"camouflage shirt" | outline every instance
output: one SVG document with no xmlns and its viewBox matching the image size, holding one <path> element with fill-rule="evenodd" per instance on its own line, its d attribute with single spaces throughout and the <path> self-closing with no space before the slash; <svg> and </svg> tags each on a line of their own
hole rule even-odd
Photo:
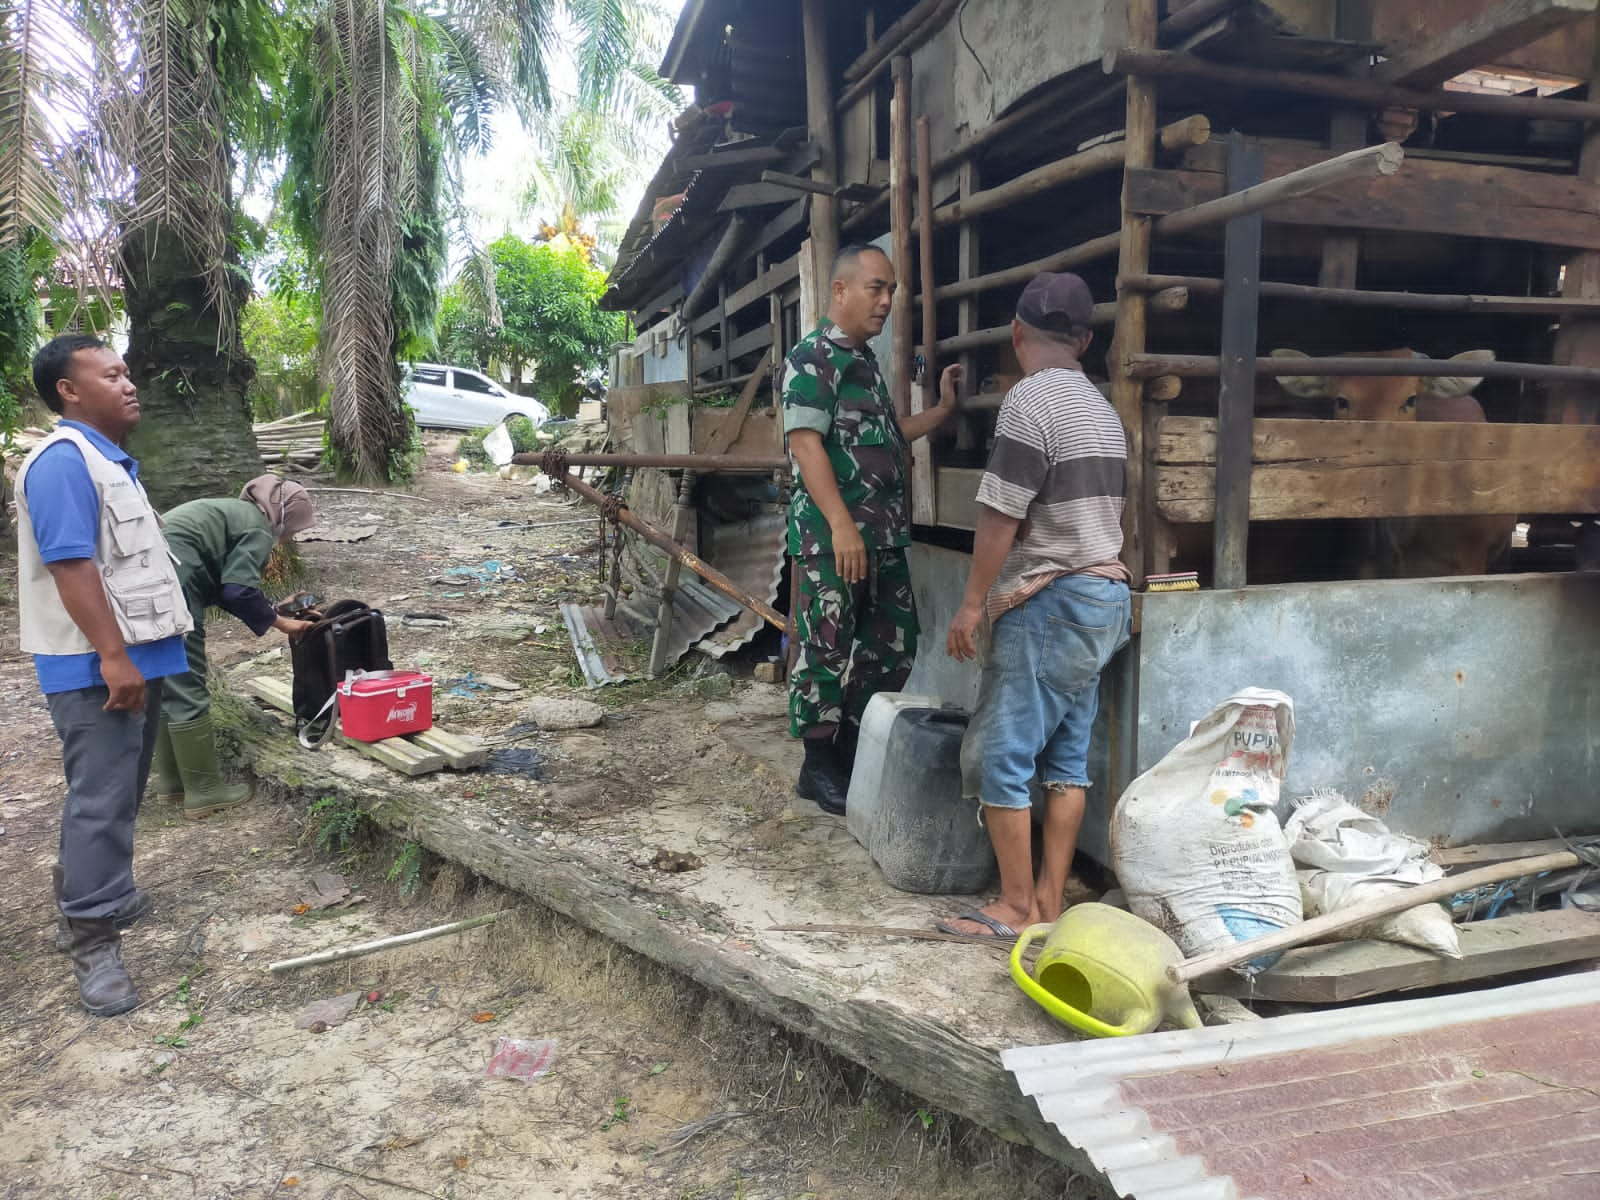
<svg viewBox="0 0 1600 1200">
<path fill-rule="evenodd" d="M 905 486 L 907 447 L 876 360 L 869 347 L 855 347 L 837 327 L 825 320 L 817 330 L 797 344 L 787 358 L 782 400 L 785 435 L 803 428 L 820 433 L 842 497 L 870 551 L 910 545 Z M 796 468 L 788 524 L 789 553 L 804 557 L 831 553 L 831 533 L 827 519 L 807 491 Z"/>
</svg>

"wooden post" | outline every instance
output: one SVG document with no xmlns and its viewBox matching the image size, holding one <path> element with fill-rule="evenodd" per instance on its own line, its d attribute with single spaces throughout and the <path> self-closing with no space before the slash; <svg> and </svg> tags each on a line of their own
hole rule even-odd
<svg viewBox="0 0 1600 1200">
<path fill-rule="evenodd" d="M 673 555 L 667 563 L 658 613 L 658 625 L 653 642 L 648 670 L 650 678 L 658 677 L 666 665 L 665 660 L 670 637 L 673 612 L 682 569 L 681 559 Z M 680 545 L 685 541 L 692 512 L 692 495 L 695 475 L 686 469 L 682 474 L 675 506 L 671 540 Z"/>
<path fill-rule="evenodd" d="M 980 248 L 977 222 L 961 223 L 959 231 L 958 261 L 956 275 L 958 281 L 974 277 L 980 272 Z M 979 305 L 976 296 L 965 296 L 958 303 L 958 336 L 970 335 L 978 331 L 980 318 Z M 960 353 L 959 361 L 963 369 L 962 398 L 978 393 L 980 381 L 976 378 L 977 356 L 970 348 Z M 959 198 L 964 201 L 981 189 L 980 168 L 971 160 L 962 165 L 959 174 Z M 956 449 L 969 450 L 974 445 L 973 422 L 963 415 L 957 415 Z"/>
<path fill-rule="evenodd" d="M 1600 365 L 1600 319 L 1580 319 L 1564 317 L 1556 331 L 1552 362 L 1562 365 Z M 1554 386 L 1547 393 L 1546 420 L 1553 423 L 1576 424 L 1593 424 L 1600 419 L 1600 405 L 1593 390 L 1579 386 Z M 1594 299 L 1600 296 L 1600 252 L 1585 251 L 1572 255 L 1565 264 L 1562 291 L 1563 298 Z M 1600 120 L 1586 124 L 1578 165 L 1578 177 L 1587 182 L 1600 181 Z M 1600 45 L 1590 75 L 1589 96 L 1600 95 Z"/>
<path fill-rule="evenodd" d="M 820 156 L 812 169 L 812 178 L 822 184 L 837 185 L 837 144 L 828 37 L 828 0 L 803 0 L 802 15 L 805 63 L 807 122 L 810 137 Z M 810 236 L 820 275 L 830 275 L 839 246 L 838 202 L 832 195 L 813 195 L 810 202 Z"/>
<path fill-rule="evenodd" d="M 1318 284 L 1328 288 L 1352 289 L 1357 286 L 1361 237 L 1358 231 L 1329 232 L 1324 238 Z M 1340 109 L 1333 115 L 1330 126 L 1329 149 L 1340 154 L 1366 144 L 1367 114 L 1366 109 Z M 1337 6 L 1335 33 L 1341 39 L 1364 41 L 1371 37 L 1373 26 L 1372 0 L 1342 0 Z M 1364 73 L 1370 69 L 1364 58 L 1360 65 L 1352 70 Z"/>
<path fill-rule="evenodd" d="M 1262 215 L 1258 212 L 1229 220 L 1225 230 L 1225 255 L 1221 346 L 1222 368 L 1219 409 L 1213 538 L 1213 586 L 1219 590 L 1245 587 L 1255 399 L 1255 364 L 1258 324 Z M 1261 182 L 1265 157 L 1259 146 L 1250 147 L 1240 133 L 1230 137 L 1226 185 L 1232 193 Z"/>
<path fill-rule="evenodd" d="M 1137 587 L 1148 573 L 1145 531 L 1154 508 L 1154 497 L 1146 487 L 1146 461 L 1142 385 L 1127 373 L 1127 356 L 1146 351 L 1146 295 L 1140 291 L 1118 288 L 1115 333 L 1108 357 L 1112 401 L 1129 438 L 1128 495 L 1124 513 L 1123 559 Z M 1125 170 L 1154 166 L 1157 135 L 1157 109 L 1155 87 L 1148 79 L 1130 75 L 1127 84 L 1125 131 Z M 1148 272 L 1151 241 L 1151 219 L 1129 210 L 1126 180 L 1122 194 L 1118 275 Z M 1157 44 L 1158 0 L 1128 0 L 1128 43 L 1131 48 L 1153 50 Z"/>
<path fill-rule="evenodd" d="M 917 205 L 919 220 L 919 268 L 922 302 L 921 320 L 923 367 L 922 387 L 912 389 L 909 401 L 913 413 L 928 408 L 930 396 L 937 401 L 937 307 L 934 284 L 936 276 L 934 258 L 931 129 L 930 119 L 923 115 L 916 124 L 917 174 Z M 913 443 L 911 449 L 910 505 L 913 523 L 931 525 L 937 524 L 932 438 L 928 436 Z M 906 270 L 908 292 L 911 272 Z"/>
<path fill-rule="evenodd" d="M 894 296 L 891 310 L 894 380 L 893 397 L 896 413 L 902 417 L 910 414 L 913 333 L 911 321 L 912 207 L 912 173 L 913 129 L 911 117 L 911 63 L 909 57 L 899 56 L 892 61 L 893 95 L 891 103 L 891 141 L 890 174 L 892 259 L 900 284 Z"/>
</svg>

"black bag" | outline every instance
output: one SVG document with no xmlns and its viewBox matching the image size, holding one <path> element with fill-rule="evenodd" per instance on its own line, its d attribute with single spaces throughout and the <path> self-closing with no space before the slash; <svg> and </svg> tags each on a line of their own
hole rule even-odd
<svg viewBox="0 0 1600 1200">
<path fill-rule="evenodd" d="M 296 728 L 302 745 L 316 749 L 332 734 L 336 718 L 337 687 L 352 672 L 391 670 L 383 613 L 358 600 L 342 600 L 320 607 L 321 618 L 297 641 L 290 643 L 293 677 L 293 706 Z"/>
</svg>

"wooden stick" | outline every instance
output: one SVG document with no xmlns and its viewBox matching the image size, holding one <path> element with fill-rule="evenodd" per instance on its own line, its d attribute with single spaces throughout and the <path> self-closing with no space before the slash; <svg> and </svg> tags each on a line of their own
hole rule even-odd
<svg viewBox="0 0 1600 1200">
<path fill-rule="evenodd" d="M 1179 11 L 1161 22 L 1158 31 L 1159 42 L 1164 45 L 1170 45 L 1199 30 L 1214 20 L 1230 14 L 1232 10 L 1242 6 L 1244 0 L 1194 0 Z"/>
<path fill-rule="evenodd" d="M 1515 362 L 1464 363 L 1448 359 L 1400 359 L 1345 357 L 1260 357 L 1255 360 L 1255 373 L 1282 376 L 1383 377 L 1460 377 L 1575 382 L 1600 385 L 1600 368 L 1594 368 Z M 1127 366 L 1133 378 L 1145 379 L 1160 375 L 1174 375 L 1190 378 L 1210 378 L 1220 376 L 1220 358 L 1213 356 L 1143 354 L 1130 356 Z"/>
<path fill-rule="evenodd" d="M 1379 896 L 1259 937 L 1249 939 L 1223 950 L 1195 958 L 1168 968 L 1169 979 L 1181 984 L 1268 954 L 1313 942 L 1325 937 L 1484 886 L 1516 878 L 1583 865 L 1579 856 L 1569 850 L 1487 867 Z"/>
<path fill-rule="evenodd" d="M 1530 297 L 1464 294 L 1459 295 L 1334 288 L 1279 282 L 1263 281 L 1260 286 L 1263 298 L 1300 300 L 1319 303 L 1404 309 L 1532 316 L 1582 315 L 1600 318 L 1600 298 Z M 1123 286 L 1159 294 L 1169 289 L 1182 288 L 1198 294 L 1221 295 L 1221 279 L 1197 276 L 1143 274 L 1126 276 L 1119 281 Z"/>
<path fill-rule="evenodd" d="M 936 346 L 940 354 L 949 355 L 984 346 L 1007 343 L 1011 336 L 1011 326 L 1007 324 L 973 331 L 940 340 Z M 1149 311 L 1153 313 L 1172 313 L 1182 311 L 1188 306 L 1188 290 L 1183 287 L 1173 287 L 1155 293 L 1149 297 Z M 1114 301 L 1095 304 L 1092 313 L 1092 324 L 1100 327 L 1112 325 L 1115 319 L 1116 307 Z"/>
<path fill-rule="evenodd" d="M 908 56 L 920 45 L 935 33 L 949 18 L 960 0 L 922 0 L 921 4 L 898 21 L 854 64 L 847 68 L 845 79 L 849 80 L 849 71 L 861 68 L 861 73 L 842 92 L 837 102 L 837 110 L 844 111 L 874 88 L 877 75 L 889 59 Z"/>
<path fill-rule="evenodd" d="M 1437 112 L 1468 113 L 1546 120 L 1589 121 L 1600 119 L 1600 102 L 1534 97 L 1488 95 L 1456 91 L 1408 89 L 1351 77 L 1249 67 L 1215 63 L 1185 54 L 1164 51 L 1127 48 L 1116 51 L 1105 65 L 1108 73 L 1155 79 L 1184 79 L 1219 84 L 1233 88 L 1296 93 L 1378 108 L 1401 107 Z"/>
<path fill-rule="evenodd" d="M 327 950 L 297 958 L 270 963 L 269 972 L 279 974 L 303 967 L 319 965 L 347 960 L 456 933 L 464 932 L 494 923 L 501 914 L 494 912 L 461 921 L 345 947 Z"/>
<path fill-rule="evenodd" d="M 917 180 L 917 209 L 919 217 L 919 273 L 922 284 L 921 330 L 924 362 L 922 388 L 913 390 L 908 402 L 914 412 L 920 412 L 937 403 L 939 384 L 937 305 L 934 293 L 935 267 L 932 176 L 931 121 L 923 115 L 916 122 Z M 936 524 L 936 493 L 931 438 L 920 438 L 911 446 L 910 508 L 914 522 L 931 526 Z"/>
<path fill-rule="evenodd" d="M 890 189 L 892 259 L 897 272 L 909 278 L 911 273 L 913 201 L 913 125 L 911 113 L 911 61 L 903 56 L 893 60 L 894 91 L 891 103 Z M 911 287 L 903 285 L 896 290 L 891 306 L 893 378 L 893 400 L 897 414 L 903 418 L 910 414 L 913 332 L 911 326 Z"/>
<path fill-rule="evenodd" d="M 1005 183 L 940 207 L 934 213 L 935 226 L 941 228 L 1010 206 L 1026 198 L 1076 180 L 1122 167 L 1126 159 L 1127 141 L 1120 140 L 1099 145 L 1028 172 Z M 1197 115 L 1166 125 L 1160 132 L 1160 143 L 1167 151 L 1202 145 L 1210 138 L 1210 121 L 1204 116 Z"/>
<path fill-rule="evenodd" d="M 1404 151 L 1398 143 L 1391 142 L 1356 150 L 1158 219 L 1154 226 L 1156 234 L 1162 236 L 1180 235 L 1262 211 L 1274 205 L 1307 195 L 1330 186 L 1357 179 L 1393 176 L 1404 161 Z"/>
</svg>

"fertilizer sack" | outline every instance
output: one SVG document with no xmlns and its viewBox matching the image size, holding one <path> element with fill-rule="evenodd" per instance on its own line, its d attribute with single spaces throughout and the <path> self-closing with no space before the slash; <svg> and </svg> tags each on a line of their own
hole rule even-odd
<svg viewBox="0 0 1600 1200">
<path fill-rule="evenodd" d="M 1216 707 L 1192 728 L 1190 735 L 1126 789 L 1115 810 L 1110 829 L 1113 867 L 1134 913 L 1170 934 L 1189 958 L 1217 951 L 1302 921 L 1301 893 L 1287 841 L 1275 811 L 1294 736 L 1293 705 L 1287 694 L 1263 689 L 1245 689 Z M 1276 954 L 1247 962 L 1235 970 L 1250 976 L 1272 965 Z"/>
<path fill-rule="evenodd" d="M 1335 790 L 1318 790 L 1295 801 L 1294 811 L 1284 827 L 1292 855 L 1299 867 L 1304 910 L 1307 917 L 1330 914 L 1384 894 L 1423 884 L 1444 876 L 1443 869 L 1429 860 L 1427 844 L 1389 829 L 1380 819 L 1357 808 Z M 1340 932 L 1334 936 L 1347 939 L 1374 938 L 1417 946 L 1449 957 L 1460 958 L 1458 933 L 1448 910 L 1435 902 Z"/>
</svg>

